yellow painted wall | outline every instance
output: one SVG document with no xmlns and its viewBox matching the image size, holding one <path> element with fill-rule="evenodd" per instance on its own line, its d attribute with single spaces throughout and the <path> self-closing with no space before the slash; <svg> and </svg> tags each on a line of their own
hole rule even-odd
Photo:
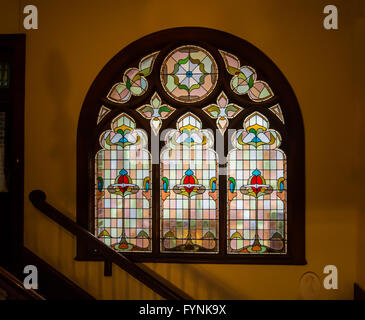
<svg viewBox="0 0 365 320">
<path fill-rule="evenodd" d="M 365 155 L 364 142 L 359 142 L 359 154 L 356 176 L 358 176 L 359 182 L 359 190 L 360 198 L 359 204 L 358 220 L 357 224 L 358 228 L 358 241 L 357 264 L 357 282 L 364 291 L 365 289 L 365 239 L 364 235 L 365 225 L 365 203 L 362 199 L 365 191 L 365 187 L 363 183 L 365 180 L 365 172 L 364 168 L 365 160 Z M 354 74 L 356 75 L 356 91 L 356 106 L 358 114 L 360 131 L 359 133 L 360 137 L 365 137 L 365 132 L 364 99 L 365 98 L 364 87 L 365 82 L 363 78 L 363 75 L 365 71 L 365 65 L 362 61 L 364 56 L 364 41 L 354 41 L 355 45 L 353 59 Z M 359 15 L 355 22 L 354 39 L 365 39 L 365 2 L 362 2 L 362 4 L 359 8 Z"/>
<path fill-rule="evenodd" d="M 76 134 L 78 118 L 82 103 L 89 87 L 99 71 L 114 55 L 129 43 L 147 34 L 163 29 L 181 26 L 204 26 L 226 31 L 249 41 L 269 56 L 283 72 L 295 91 L 304 117 L 306 144 L 307 203 L 306 218 L 306 256 L 308 264 L 304 266 L 207 265 L 151 264 L 152 268 L 172 281 L 195 298 L 206 299 L 300 299 L 299 280 L 303 272 L 314 271 L 323 279 L 322 271 L 325 265 L 332 264 L 337 266 L 339 274 L 339 290 L 321 290 L 320 299 L 352 299 L 353 282 L 358 281 L 365 285 L 365 261 L 360 241 L 364 244 L 365 237 L 360 236 L 365 226 L 364 207 L 361 215 L 359 198 L 363 188 L 356 178 L 361 172 L 360 135 L 364 135 L 363 122 L 364 112 L 361 108 L 361 93 L 355 91 L 362 87 L 363 81 L 358 73 L 364 55 L 353 52 L 364 47 L 355 43 L 365 38 L 359 36 L 364 14 L 362 0 L 329 1 L 339 9 L 339 31 L 326 31 L 322 25 L 324 7 L 328 1 L 315 0 L 309 1 L 274 0 L 248 1 L 244 0 L 206 1 L 171 1 L 69 0 L 0 1 L 0 33 L 22 32 L 27 34 L 25 124 L 25 245 L 96 297 L 102 299 L 154 299 L 159 297 L 113 265 L 113 277 L 103 277 L 103 263 L 73 261 L 76 251 L 74 237 L 33 208 L 28 199 L 29 192 L 34 189 L 46 190 L 49 202 L 73 219 L 76 215 Z M 23 10 L 25 4 L 35 4 L 39 11 L 39 30 L 27 31 L 22 28 Z"/>
<path fill-rule="evenodd" d="M 1 34 L 8 33 L 19 33 L 20 29 L 20 18 L 21 18 L 19 13 L 20 11 L 20 1 L 19 1 L 0 0 L 0 32 Z"/>
</svg>

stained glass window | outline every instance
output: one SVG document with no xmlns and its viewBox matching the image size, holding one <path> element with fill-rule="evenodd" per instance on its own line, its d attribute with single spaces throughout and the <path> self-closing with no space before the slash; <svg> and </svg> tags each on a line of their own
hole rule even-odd
<svg viewBox="0 0 365 320">
<path fill-rule="evenodd" d="M 244 120 L 244 129 L 236 131 L 232 137 L 232 144 L 235 148 L 228 154 L 228 243 L 228 253 L 240 253 L 244 254 L 255 253 L 286 253 L 286 157 L 284 152 L 279 149 L 281 137 L 277 131 L 269 129 L 269 120 L 257 111 Z"/>
<path fill-rule="evenodd" d="M 304 254 L 304 131 L 300 110 L 294 94 L 286 79 L 263 53 L 242 39 L 219 31 L 197 28 L 177 28 L 150 35 L 130 45 L 115 57 L 101 72 L 87 95 L 80 116 L 78 135 L 78 222 L 96 235 L 101 241 L 136 261 L 246 263 L 305 263 Z M 89 257 L 90 253 L 79 241 L 78 253 L 82 257 Z M 90 118 L 97 129 L 95 134 L 90 132 Z"/>
<path fill-rule="evenodd" d="M 279 104 L 277 104 L 273 106 L 268 109 L 273 112 L 283 123 L 285 123 L 282 111 Z"/>
<path fill-rule="evenodd" d="M 213 104 L 203 108 L 203 109 L 211 118 L 216 119 L 216 123 L 217 127 L 223 136 L 229 124 L 229 120 L 237 116 L 239 112 L 240 112 L 244 109 L 237 105 L 228 103 L 228 99 L 226 95 L 222 92 L 217 99 L 217 104 Z"/>
<path fill-rule="evenodd" d="M 234 55 L 224 51 L 220 49 L 220 52 L 224 60 L 226 67 L 227 71 L 233 76 L 230 82 L 231 89 L 237 94 L 240 95 L 248 94 L 249 98 L 254 101 L 263 101 L 269 99 L 273 96 L 273 92 L 267 83 L 263 81 L 257 79 L 257 74 L 254 68 L 250 66 L 241 66 L 238 58 Z"/>
<path fill-rule="evenodd" d="M 200 119 L 192 113 L 187 113 L 177 120 L 177 129 L 168 132 L 165 146 L 161 152 L 161 251 L 174 252 L 217 252 L 218 230 L 218 192 L 217 157 L 215 152 L 212 148 L 214 140 L 212 133 L 203 129 Z"/>
<path fill-rule="evenodd" d="M 132 96 L 140 96 L 144 94 L 147 90 L 148 86 L 148 82 L 146 78 L 152 72 L 153 68 L 154 62 L 159 52 L 155 52 L 142 58 L 140 62 L 138 68 L 133 67 L 126 70 L 123 75 L 122 79 L 123 81 L 115 84 L 111 89 L 108 94 L 108 98 L 112 101 L 118 103 L 127 103 Z"/>
<path fill-rule="evenodd" d="M 199 101 L 205 98 L 215 87 L 218 77 L 217 65 L 209 52 L 200 47 L 187 45 L 180 47 L 172 51 L 165 59 L 161 68 L 161 81 L 166 92 L 173 98 L 183 102 L 189 103 Z"/>
<path fill-rule="evenodd" d="M 150 125 L 155 135 L 158 135 L 160 129 L 162 125 L 162 120 L 168 118 L 176 109 L 168 105 L 162 103 L 161 99 L 156 92 L 152 97 L 150 103 L 142 106 L 136 110 L 145 118 L 150 120 Z"/>
<path fill-rule="evenodd" d="M 100 138 L 101 149 L 95 156 L 95 200 L 96 204 L 95 211 L 95 228 L 97 237 L 118 251 L 151 251 L 151 164 L 150 153 L 145 149 L 148 143 L 148 137 L 144 131 L 136 128 L 134 120 L 128 114 L 123 113 L 112 121 L 112 130 L 105 131 Z"/>
<path fill-rule="evenodd" d="M 98 116 L 97 123 L 98 124 L 105 116 L 109 111 L 110 113 L 110 109 L 104 106 L 103 105 L 100 109 Z"/>
</svg>

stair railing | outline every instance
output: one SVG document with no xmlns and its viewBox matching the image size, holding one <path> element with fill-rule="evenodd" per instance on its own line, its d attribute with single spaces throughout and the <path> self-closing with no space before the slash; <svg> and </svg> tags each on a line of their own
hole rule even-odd
<svg viewBox="0 0 365 320">
<path fill-rule="evenodd" d="M 73 234 L 82 237 L 92 245 L 105 259 L 107 261 L 115 264 L 158 294 L 164 298 L 170 300 L 192 300 L 192 298 L 167 280 L 162 277 L 142 263 L 135 263 L 121 253 L 117 252 L 99 240 L 91 233 L 87 230 L 60 212 L 46 201 L 46 194 L 40 190 L 35 190 L 30 193 L 29 198 L 32 203 L 37 209 L 57 223 Z"/>
<path fill-rule="evenodd" d="M 38 294 L 35 290 L 31 289 L 25 289 L 23 283 L 17 278 L 5 269 L 0 266 L 0 287 L 2 290 L 1 295 L 1 299 L 22 300 L 46 300 L 42 296 Z"/>
</svg>

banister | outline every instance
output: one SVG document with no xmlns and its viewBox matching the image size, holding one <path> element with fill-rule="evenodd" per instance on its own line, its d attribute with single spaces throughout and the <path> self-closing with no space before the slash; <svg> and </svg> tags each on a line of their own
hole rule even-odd
<svg viewBox="0 0 365 320">
<path fill-rule="evenodd" d="M 19 280 L 5 269 L 0 266 L 0 288 L 2 287 L 8 295 L 10 299 L 14 299 L 37 300 L 46 300 L 42 296 L 38 294 L 35 290 L 31 289 L 25 289 L 21 281 Z"/>
<path fill-rule="evenodd" d="M 171 300 L 192 300 L 192 298 L 174 285 L 143 264 L 137 264 L 122 254 L 117 252 L 96 238 L 93 234 L 60 212 L 46 201 L 46 194 L 40 190 L 33 190 L 29 195 L 29 199 L 36 208 L 70 232 L 77 236 L 81 236 L 91 243 L 105 259 L 116 264 L 117 265 L 132 276 L 166 299 Z"/>
</svg>

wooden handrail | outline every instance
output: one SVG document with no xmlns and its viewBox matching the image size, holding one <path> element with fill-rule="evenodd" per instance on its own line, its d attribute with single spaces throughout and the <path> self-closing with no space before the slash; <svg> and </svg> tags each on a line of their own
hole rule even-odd
<svg viewBox="0 0 365 320">
<path fill-rule="evenodd" d="M 32 289 L 25 289 L 21 281 L 20 281 L 14 276 L 5 269 L 0 266 L 0 287 L 5 291 L 8 296 L 9 300 L 45 300 L 42 296 Z"/>
<path fill-rule="evenodd" d="M 28 265 L 33 265 L 37 267 L 38 273 L 38 288 L 39 288 L 37 292 L 43 296 L 48 300 L 77 300 L 81 301 L 92 300 L 96 299 L 88 293 L 58 271 L 42 259 L 36 255 L 28 248 L 24 247 L 22 254 L 22 267 Z"/>
<path fill-rule="evenodd" d="M 143 264 L 137 264 L 122 254 L 117 252 L 96 238 L 93 234 L 60 212 L 46 201 L 46 194 L 40 190 L 35 190 L 30 193 L 29 198 L 32 203 L 36 208 L 70 232 L 77 236 L 79 236 L 91 243 L 98 253 L 102 255 L 106 260 L 114 263 L 164 298 L 170 300 L 192 300 L 192 298 L 174 285 Z"/>
</svg>

